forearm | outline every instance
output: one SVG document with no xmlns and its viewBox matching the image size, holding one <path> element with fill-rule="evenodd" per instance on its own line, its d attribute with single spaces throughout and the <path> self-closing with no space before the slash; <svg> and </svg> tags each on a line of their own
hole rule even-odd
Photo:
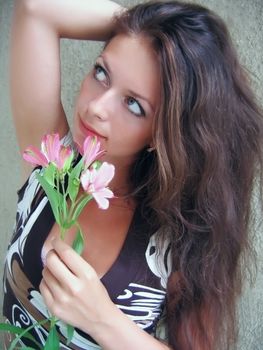
<svg viewBox="0 0 263 350">
<path fill-rule="evenodd" d="M 147 333 L 140 328 L 121 311 L 114 306 L 111 312 L 105 313 L 105 317 L 101 323 L 96 325 L 92 331 L 92 335 L 104 350 L 136 350 L 140 349 L 147 350 L 172 350 L 168 346 L 163 343 Z"/>
<path fill-rule="evenodd" d="M 121 9 L 115 2 L 104 0 L 16 0 L 14 9 L 11 40 L 10 78 L 11 102 L 13 115 L 16 128 L 18 141 L 21 151 L 30 144 L 35 146 L 39 145 L 41 137 L 46 133 L 59 132 L 62 136 L 68 131 L 68 125 L 61 102 L 60 50 L 59 41 L 61 37 L 76 38 L 83 38 L 93 40 L 106 40 L 111 31 L 113 24 L 113 13 Z"/>
<path fill-rule="evenodd" d="M 106 40 L 109 36 L 113 28 L 113 14 L 119 11 L 123 10 L 123 8 L 115 2 L 107 0 L 24 0 L 18 0 L 20 4 L 28 15 L 39 19 L 49 24 L 57 33 L 59 37 L 63 37 L 77 39 L 100 40 Z"/>
</svg>

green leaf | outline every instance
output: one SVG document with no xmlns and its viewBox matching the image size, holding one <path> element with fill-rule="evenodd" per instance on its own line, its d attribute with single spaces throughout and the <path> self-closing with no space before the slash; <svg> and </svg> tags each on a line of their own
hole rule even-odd
<svg viewBox="0 0 263 350">
<path fill-rule="evenodd" d="M 47 168 L 44 169 L 44 173 L 43 175 L 47 182 L 53 187 L 54 187 L 54 179 L 57 171 L 57 167 L 51 162 L 50 162 Z"/>
<path fill-rule="evenodd" d="M 21 338 L 24 337 L 28 338 L 29 335 L 31 337 L 31 336 L 29 333 L 30 330 L 36 327 L 44 324 L 50 321 L 48 320 L 50 319 L 44 319 L 44 320 L 37 322 L 25 329 L 20 329 L 19 327 L 20 332 L 17 336 L 12 342 L 9 347 L 8 350 L 14 350 L 16 346 L 16 345 Z M 29 339 L 32 341 L 37 345 L 40 350 L 42 350 L 43 349 L 41 344 L 39 344 L 33 337 Z M 12 327 L 14 327 L 13 325 Z M 15 328 L 17 328 L 16 326 Z"/>
<path fill-rule="evenodd" d="M 4 331 L 7 332 L 7 331 L 13 334 L 18 335 L 22 337 L 23 335 L 23 337 L 28 339 L 35 343 L 38 347 L 39 348 L 41 348 L 41 344 L 37 342 L 34 338 L 29 332 L 29 331 L 32 327 L 32 325 L 30 329 L 23 329 L 19 327 L 14 326 L 9 324 L 4 323 L 0 323 L 0 331 Z M 19 339 L 21 338 L 19 337 L 18 337 Z"/>
<path fill-rule="evenodd" d="M 68 185 L 68 193 L 71 200 L 72 201 L 74 202 L 77 196 L 79 190 L 80 182 L 80 174 L 83 168 L 83 158 L 81 158 L 79 162 L 77 164 L 72 170 L 69 176 Z"/>
<path fill-rule="evenodd" d="M 65 344 L 69 345 L 71 343 L 74 333 L 74 327 L 68 324 L 67 325 L 67 343 Z"/>
<path fill-rule="evenodd" d="M 92 195 L 88 195 L 84 197 L 77 206 L 73 214 L 72 219 L 74 221 L 76 221 L 81 212 L 87 203 L 92 199 Z"/>
<path fill-rule="evenodd" d="M 57 223 L 61 226 L 61 222 L 59 212 L 59 204 L 61 200 L 62 195 L 58 192 L 48 183 L 44 177 L 38 174 L 36 174 L 37 179 L 44 190 L 47 196 L 49 201 L 55 218 Z"/>
<path fill-rule="evenodd" d="M 80 255 L 82 254 L 84 247 L 84 238 L 80 227 L 79 227 L 76 234 L 73 242 L 72 247 L 74 250 L 75 251 Z"/>
<path fill-rule="evenodd" d="M 20 348 L 20 350 L 37 350 L 31 347 L 26 347 L 28 346 Z"/>
<path fill-rule="evenodd" d="M 43 350 L 59 350 L 59 339 L 57 331 L 55 325 L 50 329 L 49 335 L 48 336 Z"/>
</svg>

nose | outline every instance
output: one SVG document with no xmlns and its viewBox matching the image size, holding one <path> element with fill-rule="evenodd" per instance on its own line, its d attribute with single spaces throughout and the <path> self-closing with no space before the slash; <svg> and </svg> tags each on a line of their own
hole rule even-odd
<svg viewBox="0 0 263 350">
<path fill-rule="evenodd" d="M 114 107 L 116 100 L 115 92 L 110 89 L 107 90 L 102 92 L 101 92 L 89 100 L 88 106 L 88 114 L 93 117 L 95 117 L 103 121 L 107 120 L 110 116 L 112 111 L 114 110 Z"/>
</svg>

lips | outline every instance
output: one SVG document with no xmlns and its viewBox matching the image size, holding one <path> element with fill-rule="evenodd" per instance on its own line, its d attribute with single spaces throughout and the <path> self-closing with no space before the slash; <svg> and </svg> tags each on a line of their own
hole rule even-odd
<svg viewBox="0 0 263 350">
<path fill-rule="evenodd" d="M 80 117 L 79 121 L 80 127 L 80 128 L 83 132 L 85 135 L 86 136 L 96 136 L 98 138 L 102 138 L 106 139 L 106 137 L 100 134 L 95 130 L 91 127 L 84 124 Z"/>
</svg>

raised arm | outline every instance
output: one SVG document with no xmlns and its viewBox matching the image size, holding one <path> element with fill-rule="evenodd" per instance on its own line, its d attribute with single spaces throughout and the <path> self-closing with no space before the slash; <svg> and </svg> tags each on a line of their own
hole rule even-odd
<svg viewBox="0 0 263 350">
<path fill-rule="evenodd" d="M 80 39 L 101 40 L 106 40 L 112 28 L 112 16 L 114 12 L 120 10 L 120 6 L 113 2 L 104 0 L 16 0 L 14 9 L 11 42 L 10 81 L 12 110 L 19 146 L 22 152 L 29 145 L 39 146 L 40 140 L 43 134 L 58 131 L 62 137 L 68 130 L 68 125 L 61 101 L 59 39 L 63 37 Z M 26 177 L 30 171 L 27 164 L 23 163 L 24 177 Z"/>
</svg>

